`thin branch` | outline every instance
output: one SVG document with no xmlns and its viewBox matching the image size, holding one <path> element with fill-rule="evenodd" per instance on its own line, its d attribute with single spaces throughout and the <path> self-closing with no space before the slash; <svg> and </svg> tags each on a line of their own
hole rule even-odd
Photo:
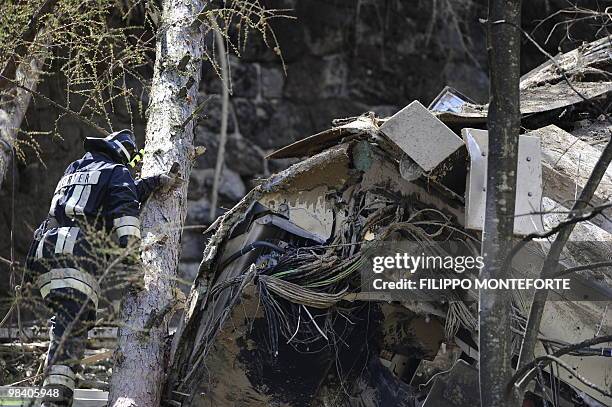
<svg viewBox="0 0 612 407">
<path fill-rule="evenodd" d="M 187 125 L 188 125 L 190 121 L 197 117 L 208 103 L 210 101 L 210 97 L 209 95 L 202 103 L 198 105 L 192 114 L 181 124 L 180 129 L 184 130 Z"/>
<path fill-rule="evenodd" d="M 15 54 L 11 54 L 2 71 L 0 74 L 0 90 L 6 88 L 11 81 L 6 79 L 14 77 L 17 71 L 18 64 L 16 60 L 16 56 L 20 58 L 26 55 L 28 48 L 24 43 L 31 43 L 35 38 L 38 31 L 38 27 L 40 20 L 53 11 L 54 8 L 58 0 L 46 0 L 32 17 L 21 36 L 22 43 L 18 45 Z"/>
<path fill-rule="evenodd" d="M 513 387 L 519 383 L 527 383 L 526 380 L 531 380 L 535 374 L 534 368 L 538 365 L 543 367 L 553 361 L 556 362 L 559 357 L 581 349 L 608 342 L 612 342 L 612 335 L 598 337 L 589 339 L 582 342 L 564 347 L 555 351 L 552 355 L 547 355 L 541 356 L 521 367 L 517 371 L 513 376 L 508 384 L 506 391 L 511 392 Z M 556 359 L 554 360 L 550 359 L 551 356 Z"/>
<path fill-rule="evenodd" d="M 63 106 L 39 92 L 22 85 L 11 79 L 0 74 L 0 78 L 2 78 L 6 80 L 13 85 L 26 91 L 30 93 L 34 96 L 38 98 L 42 99 L 49 103 L 55 107 L 72 116 L 83 123 L 89 125 L 99 133 L 104 136 L 108 136 L 109 132 L 104 129 L 96 124 L 92 121 L 88 119 L 68 108 Z"/>
<path fill-rule="evenodd" d="M 227 55 L 223 36 L 220 28 L 215 20 L 212 17 L 210 20 L 211 24 L 214 28 L 214 33 L 218 51 L 221 68 L 222 90 L 222 99 L 221 126 L 217 156 L 213 180 L 211 196 L 210 223 L 214 221 L 217 212 L 216 208 L 217 206 L 219 185 L 221 180 L 221 175 L 224 165 L 225 151 L 225 147 L 227 139 L 227 129 L 229 105 L 229 70 L 227 60 Z"/>
</svg>

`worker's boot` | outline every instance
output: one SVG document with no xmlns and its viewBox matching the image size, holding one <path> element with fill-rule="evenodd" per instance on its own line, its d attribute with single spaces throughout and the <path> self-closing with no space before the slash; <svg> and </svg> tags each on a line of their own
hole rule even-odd
<svg viewBox="0 0 612 407">
<path fill-rule="evenodd" d="M 48 297 L 55 314 L 51 320 L 50 329 L 50 344 L 45 365 L 45 376 L 43 387 L 52 393 L 45 398 L 43 406 L 66 407 L 72 405 L 73 393 L 75 388 L 76 374 L 80 369 L 79 363 L 83 356 L 87 337 L 87 329 L 89 325 L 89 319 L 79 314 L 82 307 L 83 299 L 81 294 L 70 289 L 63 289 L 52 292 Z M 87 316 L 88 312 L 83 314 Z"/>
<path fill-rule="evenodd" d="M 48 374 L 43 383 L 43 388 L 45 391 L 45 395 L 42 406 L 47 407 L 68 407 L 72 405 L 73 393 L 75 386 L 75 373 L 71 367 L 64 365 L 52 365 L 48 370 Z"/>
<path fill-rule="evenodd" d="M 41 407 L 68 407 L 72 406 L 73 400 L 73 390 L 65 386 L 59 385 L 46 385 L 42 387 L 45 389 L 45 397 L 42 398 L 43 402 L 42 401 Z"/>
</svg>

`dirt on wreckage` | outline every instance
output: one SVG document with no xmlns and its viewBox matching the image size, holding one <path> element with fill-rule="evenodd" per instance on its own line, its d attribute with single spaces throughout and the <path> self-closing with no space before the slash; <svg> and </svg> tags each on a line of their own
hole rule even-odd
<svg viewBox="0 0 612 407">
<path fill-rule="evenodd" d="M 210 237 L 171 350 L 168 398 L 185 405 L 280 406 L 478 406 L 477 361 L 477 290 L 447 291 L 443 300 L 417 301 L 409 296 L 399 299 L 360 290 L 360 273 L 370 253 L 382 242 L 411 241 L 430 247 L 432 243 L 456 239 L 472 254 L 480 251 L 479 187 L 486 175 L 478 173 L 480 154 L 474 154 L 474 146 L 486 151 L 486 106 L 476 105 L 452 89 L 447 89 L 427 108 L 415 101 L 390 118 L 376 118 L 372 113 L 334 121 L 332 128 L 273 152 L 268 159 L 297 158 L 301 161 L 261 182 L 208 229 Z M 522 137 L 529 164 L 518 164 L 528 180 L 519 181 L 517 201 L 550 214 L 526 216 L 528 222 L 514 224 L 517 235 L 548 230 L 564 219 L 559 213 L 579 191 L 610 135 L 609 119 L 593 109 L 592 103 L 607 109 L 612 99 L 610 37 L 557 57 L 559 64 L 547 63 L 528 74 L 521 81 Z M 612 331 L 612 318 L 606 302 L 583 296 L 580 301 L 550 301 L 543 319 L 538 354 Z M 611 257 L 610 223 L 604 216 L 578 224 L 561 263 L 568 267 Z M 546 397 L 551 382 L 560 405 L 612 405 L 612 401 L 569 375 L 545 368 L 540 377 L 545 386 L 529 386 L 531 398 Z M 612 366 L 603 358 L 568 355 L 562 359 L 590 381 L 609 390 L 612 382 Z M 609 301 L 610 268 L 584 272 L 579 278 L 585 292 L 603 292 Z M 513 318 L 517 339 L 525 325 L 529 301 L 517 293 Z M 609 201 L 612 191 L 612 170 L 608 170 L 595 197 L 599 201 Z M 520 262 L 512 265 L 518 275 L 535 277 L 536 272 Z M 533 255 L 542 257 L 549 243 L 543 240 Z"/>
</svg>

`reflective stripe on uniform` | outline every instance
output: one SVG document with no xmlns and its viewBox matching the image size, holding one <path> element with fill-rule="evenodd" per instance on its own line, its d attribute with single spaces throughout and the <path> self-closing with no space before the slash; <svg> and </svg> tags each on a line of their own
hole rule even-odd
<svg viewBox="0 0 612 407">
<path fill-rule="evenodd" d="M 44 380 L 43 384 L 43 388 L 52 385 L 61 385 L 66 387 L 70 389 L 70 390 L 74 390 L 75 386 L 75 382 L 74 380 L 62 375 L 50 375 Z"/>
<path fill-rule="evenodd" d="M 138 217 L 132 216 L 122 216 L 124 217 L 115 218 L 113 221 L 113 226 L 116 227 L 127 226 L 131 226 L 140 227 L 140 222 Z"/>
<path fill-rule="evenodd" d="M 80 230 L 78 227 L 71 227 L 65 242 L 63 253 L 68 253 L 72 254 L 74 249 L 75 244 Z"/>
<path fill-rule="evenodd" d="M 82 215 L 91 191 L 91 185 L 97 185 L 102 171 L 95 171 L 89 171 L 77 172 L 63 176 L 61 180 L 57 184 L 51 204 L 49 214 L 53 216 L 58 202 L 64 195 L 61 190 L 66 187 L 75 186 L 65 205 L 65 210 L 66 216 L 71 217 L 79 214 Z"/>
<path fill-rule="evenodd" d="M 89 197 L 91 193 L 91 185 L 76 185 L 65 205 L 65 212 L 66 216 L 71 217 L 84 214 L 84 210 L 87 204 Z"/>
<path fill-rule="evenodd" d="M 71 218 L 75 216 L 75 207 L 79 201 L 83 192 L 84 186 L 82 185 L 76 185 L 71 194 L 65 205 L 65 213 L 67 217 Z"/>
<path fill-rule="evenodd" d="M 84 215 L 84 210 L 90 197 L 92 185 L 86 185 L 83 189 L 83 191 L 79 200 L 75 206 L 74 210 L 76 215 Z"/>
<path fill-rule="evenodd" d="M 53 280 L 45 285 L 41 286 L 40 291 L 42 298 L 44 299 L 54 290 L 66 288 L 74 289 L 86 295 L 93 303 L 97 310 L 98 304 L 98 295 L 91 287 L 84 283 L 78 280 L 70 278 L 61 279 Z"/>
<path fill-rule="evenodd" d="M 116 231 L 118 238 L 120 238 L 126 236 L 134 236 L 140 239 L 141 235 L 140 234 L 140 230 L 139 228 L 134 226 L 126 225 L 127 226 L 122 226 L 117 228 Z"/>
<path fill-rule="evenodd" d="M 125 236 L 134 236 L 140 239 L 140 222 L 138 217 L 132 216 L 122 216 L 124 217 L 115 218 L 113 221 L 113 225 L 114 229 L 117 234 L 118 238 Z"/>
<path fill-rule="evenodd" d="M 53 197 L 51 203 L 49 213 L 50 216 L 54 216 L 55 214 L 55 208 L 56 210 L 57 203 L 62 196 L 62 194 L 56 192 Z"/>
<path fill-rule="evenodd" d="M 70 378 L 75 379 L 76 375 L 70 367 L 66 365 L 52 365 L 49 370 L 49 374 L 51 374 L 62 375 Z"/>
<path fill-rule="evenodd" d="M 36 283 L 40 290 L 42 297 L 46 298 L 52 290 L 63 288 L 72 288 L 86 295 L 89 297 L 97 308 L 98 302 L 98 295 L 100 292 L 100 288 L 96 279 L 88 273 L 72 268 L 51 269 L 52 270 L 39 276 Z"/>
<path fill-rule="evenodd" d="M 46 377 L 43 383 L 43 387 L 54 385 L 61 385 L 73 390 L 75 389 L 75 380 L 67 377 L 63 375 L 50 374 L 50 375 Z"/>
<path fill-rule="evenodd" d="M 60 254 L 64 253 L 67 254 L 72 254 L 74 249 L 75 242 L 79 232 L 79 227 L 62 227 L 58 228 L 57 239 L 54 254 Z"/>
<path fill-rule="evenodd" d="M 75 382 L 76 376 L 72 369 L 68 366 L 64 365 L 52 365 L 49 370 L 49 375 L 45 379 L 42 386 L 55 385 L 62 385 L 69 388 L 69 389 L 74 390 L 75 386 Z"/>
</svg>

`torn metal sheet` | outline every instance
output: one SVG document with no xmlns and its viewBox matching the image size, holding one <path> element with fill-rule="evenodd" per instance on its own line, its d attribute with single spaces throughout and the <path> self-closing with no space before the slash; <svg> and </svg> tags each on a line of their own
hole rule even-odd
<svg viewBox="0 0 612 407">
<path fill-rule="evenodd" d="M 531 233 L 540 233 L 544 230 L 541 218 L 537 213 L 541 212 L 542 182 L 541 170 L 540 141 L 538 137 L 519 135 L 519 144 L 517 174 L 517 185 L 515 211 L 514 233 L 518 235 L 527 235 Z M 470 167 L 466 192 L 466 225 L 467 229 L 482 230 L 484 224 L 486 205 L 486 196 L 488 149 L 488 132 L 484 130 L 470 129 L 464 129 L 462 133 L 465 140 L 470 157 Z"/>
<path fill-rule="evenodd" d="M 430 172 L 464 144 L 462 140 L 418 101 L 414 101 L 387 120 L 380 128 L 383 133 L 426 172 Z"/>
<path fill-rule="evenodd" d="M 520 112 L 524 116 L 559 109 L 583 102 L 587 99 L 593 99 L 607 94 L 612 92 L 612 82 L 572 82 L 570 86 L 566 81 L 553 84 L 545 84 L 538 88 L 530 88 L 521 90 Z M 467 104 L 462 107 L 461 111 L 453 112 L 444 112 L 435 114 L 439 120 L 449 124 L 453 123 L 467 125 L 472 125 L 486 123 L 488 112 L 488 105 L 473 105 Z"/>
<path fill-rule="evenodd" d="M 593 99 L 606 94 L 612 91 L 612 82 L 571 82 L 571 86 L 567 82 L 563 81 L 555 84 L 545 84 L 536 88 L 530 88 L 521 90 L 521 114 L 525 115 L 544 112 L 562 108 L 583 102 L 587 99 Z"/>
<path fill-rule="evenodd" d="M 456 290 L 443 301 L 416 302 L 417 295 L 396 302 L 386 293 L 359 292 L 363 278 L 359 271 L 377 243 L 416 241 L 446 241 L 459 236 L 475 254 L 481 249 L 479 235 L 468 230 L 473 223 L 482 228 L 485 199 L 487 132 L 467 129 L 463 140 L 436 118 L 451 115 L 482 124 L 486 121 L 487 107 L 452 98 L 452 94 L 442 95 L 433 109 L 461 110 L 434 114 L 416 101 L 389 119 L 379 120 L 371 114 L 333 122 L 335 127 L 272 153 L 269 158 L 309 157 L 263 181 L 210 228 L 216 230 L 206 248 L 182 324 L 174 338 L 169 386 L 177 394 L 205 395 L 206 401 L 246 406 L 273 405 L 338 405 L 337 394 L 347 395 L 340 405 L 366 407 L 386 405 L 421 406 L 449 406 L 477 406 L 477 317 L 476 290 Z M 540 155 L 540 138 L 524 134 L 519 140 L 517 215 L 516 234 L 544 231 L 543 221 L 550 228 L 551 217 L 531 214 L 546 208 L 547 199 L 542 199 L 541 162 L 552 158 Z M 563 320 L 563 327 L 589 325 L 588 335 L 594 336 L 593 328 L 608 333 L 610 321 L 605 309 L 593 301 L 561 310 L 570 316 L 546 315 L 543 330 L 560 342 L 580 341 L 580 334 L 547 325 Z M 569 95 L 550 96 L 564 90 L 561 81 L 526 86 L 524 112 L 539 112 L 573 100 Z M 565 267 L 591 262 L 596 258 L 609 258 L 605 248 L 569 241 L 560 264 Z M 590 269 L 579 275 L 585 297 L 606 279 Z M 605 240 L 604 231 L 591 224 L 579 224 L 573 236 Z M 579 357 L 571 362 L 588 376 L 599 375 L 609 384 L 609 372 L 600 366 L 591 371 Z M 605 82 L 582 81 L 586 94 L 608 93 Z M 574 389 L 569 398 L 583 393 L 596 400 L 593 390 L 574 385 L 573 378 L 558 377 Z M 516 275 L 537 272 L 532 257 L 523 256 Z M 528 312 L 518 297 L 516 322 Z M 541 259 L 548 241 L 535 246 L 535 258 Z M 542 136 L 543 147 L 555 150 L 555 143 Z M 393 306 L 399 318 L 390 318 L 384 309 Z M 345 376 L 356 363 L 367 368 Z M 419 394 L 411 384 L 423 384 L 426 390 Z M 467 212 L 476 209 L 476 223 Z M 439 346 L 451 346 L 448 356 Z M 470 175 L 466 174 L 468 159 L 471 164 Z"/>
<path fill-rule="evenodd" d="M 329 193 L 329 188 L 322 186 L 310 190 L 302 191 L 292 194 L 276 193 L 268 194 L 259 201 L 274 212 L 283 213 L 296 226 L 310 234 L 310 239 L 323 243 L 332 236 L 334 220 L 334 209 L 333 205 L 326 197 Z"/>
<path fill-rule="evenodd" d="M 346 139 L 350 139 L 355 137 L 372 135 L 378 132 L 378 126 L 373 115 L 363 115 L 346 124 L 326 130 L 298 141 L 273 152 L 264 158 L 269 159 L 294 158 L 311 156 L 339 143 Z"/>
<path fill-rule="evenodd" d="M 598 98 L 612 92 L 612 82 L 609 78 L 609 71 L 612 64 L 612 36 L 608 36 L 561 55 L 555 56 L 555 62 L 548 61 L 522 77 L 520 83 L 520 111 L 523 116 L 546 112 L 578 104 L 590 99 Z M 477 105 L 466 103 L 454 111 L 436 112 L 438 118 L 446 123 L 454 123 L 468 125 L 473 125 L 486 123 L 488 110 L 488 105 Z"/>
<path fill-rule="evenodd" d="M 433 112 L 460 112 L 465 104 L 470 103 L 474 104 L 475 102 L 454 88 L 446 86 L 436 97 L 427 108 Z"/>
<path fill-rule="evenodd" d="M 561 339 L 569 343 L 577 343 L 601 335 L 610 334 L 612 330 L 612 311 L 602 302 L 586 302 L 548 301 L 546 305 L 540 328 L 542 338 L 554 340 Z M 571 366 L 574 372 L 600 387 L 609 390 L 612 386 L 612 363 L 609 357 L 604 357 L 580 355 L 565 355 L 560 358 Z M 584 392 L 594 399 L 606 406 L 612 405 L 612 399 L 594 391 L 583 383 L 578 380 L 571 374 L 565 371 L 555 369 L 555 374 L 561 379 L 579 392 Z M 536 349 L 536 355 L 543 355 L 548 352 L 543 348 L 541 339 Z M 596 349 L 609 349 L 609 344 L 596 345 Z M 551 365 L 546 370 L 550 373 Z"/>
<path fill-rule="evenodd" d="M 541 138 L 542 144 L 544 190 L 545 195 L 570 207 L 580 194 L 598 160 L 601 155 L 600 151 L 569 133 L 554 125 L 550 125 L 533 131 L 526 134 Z M 612 199 L 612 168 L 608 168 L 605 173 L 591 201 L 594 206 L 605 204 Z M 612 222 L 603 216 L 597 216 L 591 222 L 612 233 Z"/>
<path fill-rule="evenodd" d="M 612 36 L 607 36 L 598 40 L 584 44 L 577 48 L 561 55 L 555 56 L 555 62 L 549 60 L 534 69 L 522 77 L 520 83 L 521 90 L 525 89 L 538 87 L 545 83 L 555 83 L 564 81 L 564 75 L 571 79 L 576 79 L 580 80 L 586 76 L 597 76 L 601 79 L 609 77 L 605 72 L 601 70 L 603 64 L 609 64 L 612 51 Z"/>
<path fill-rule="evenodd" d="M 424 385 L 430 378 L 439 373 L 450 370 L 460 357 L 463 351 L 457 344 L 451 343 L 443 343 L 438 352 L 433 360 L 429 360 L 425 359 L 421 360 L 410 383 L 413 386 Z"/>
</svg>

